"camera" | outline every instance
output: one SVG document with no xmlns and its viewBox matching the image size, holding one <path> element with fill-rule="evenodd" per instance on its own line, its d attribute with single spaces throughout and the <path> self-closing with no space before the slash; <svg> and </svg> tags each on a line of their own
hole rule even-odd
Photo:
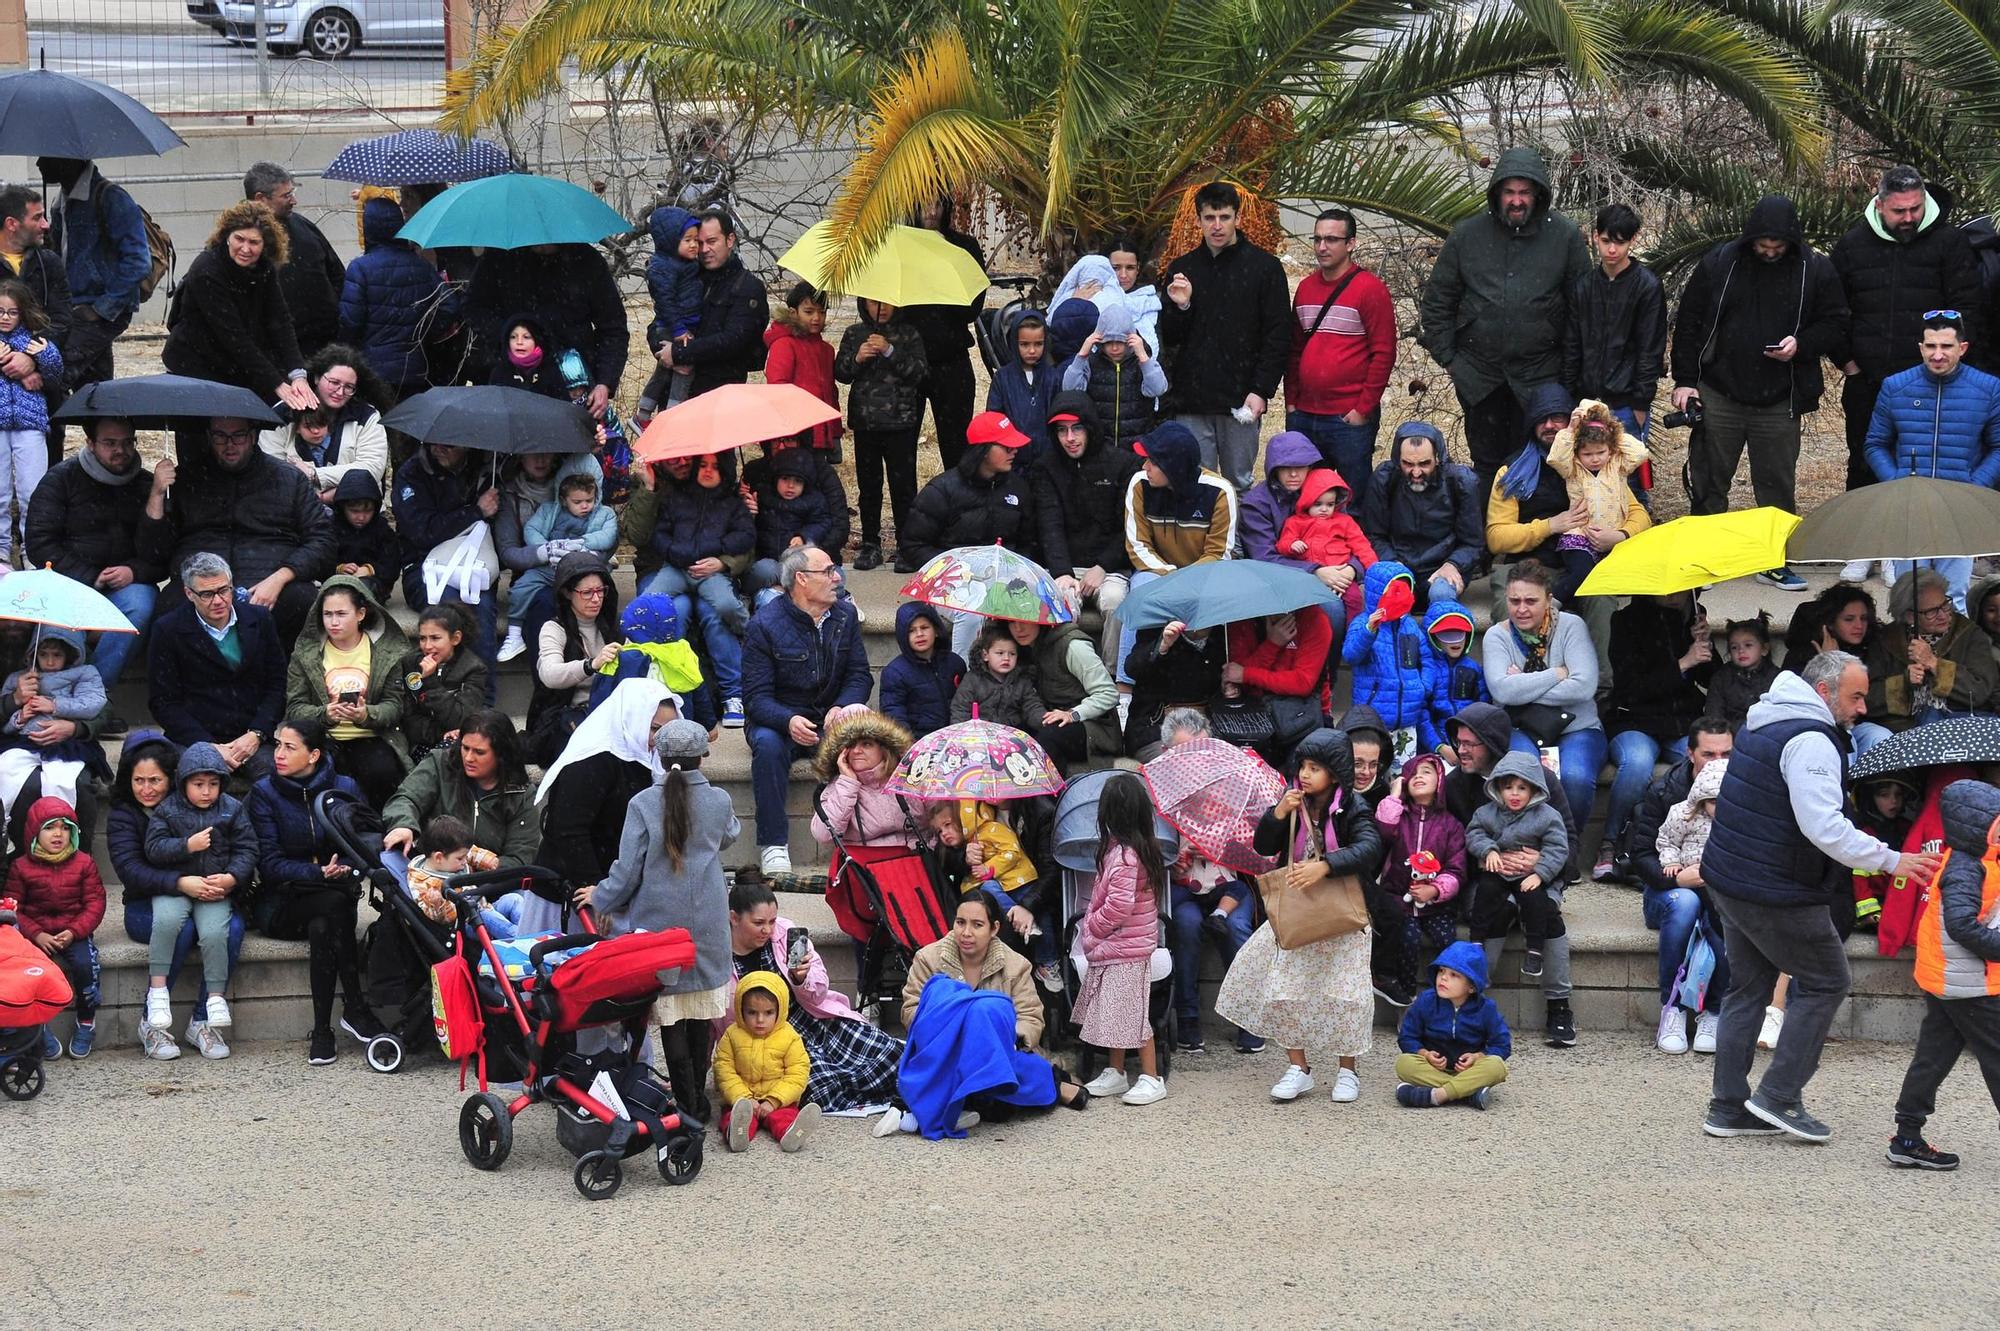
<svg viewBox="0 0 2000 1331">
<path fill-rule="evenodd" d="M 1704 410 L 1699 398 L 1690 398 L 1685 409 L 1667 413 L 1661 417 L 1661 423 L 1664 428 L 1678 429 L 1699 427 L 1704 421 Z"/>
</svg>

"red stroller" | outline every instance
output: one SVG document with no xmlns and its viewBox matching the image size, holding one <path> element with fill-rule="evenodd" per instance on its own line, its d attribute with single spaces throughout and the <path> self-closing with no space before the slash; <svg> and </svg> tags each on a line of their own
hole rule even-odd
<svg viewBox="0 0 2000 1331">
<path fill-rule="evenodd" d="M 38 1097 L 46 1082 L 42 1062 L 43 1025 L 61 1013 L 73 998 L 72 987 L 62 967 L 21 934 L 16 925 L 15 900 L 0 897 L 0 1091 L 10 1100 L 25 1101 Z"/>
<path fill-rule="evenodd" d="M 544 1100 L 556 1109 L 558 1141 L 577 1158 L 572 1182 L 589 1201 L 610 1198 L 623 1182 L 622 1160 L 652 1147 L 661 1179 L 676 1186 L 691 1182 L 702 1167 L 704 1125 L 679 1113 L 668 1085 L 636 1057 L 653 1001 L 677 972 L 694 964 L 695 948 L 685 929 L 607 938 L 585 931 L 533 942 L 519 982 L 479 916 L 479 901 L 517 890 L 533 890 L 554 872 L 532 867 L 456 876 L 443 891 L 459 912 L 455 952 L 432 970 L 437 1033 L 448 1057 L 478 1064 L 480 1090 L 466 1099 L 459 1118 L 459 1141 L 469 1163 L 482 1170 L 496 1170 L 511 1152 L 515 1116 Z M 510 1101 L 486 1088 L 489 1061 L 518 1074 L 524 1090 Z M 609 1028 L 611 1047 L 594 1053 L 579 1049 L 579 1032 Z"/>
<path fill-rule="evenodd" d="M 841 929 L 856 942 L 858 954 L 858 996 L 862 1003 L 894 1000 L 901 990 L 901 977 L 884 974 L 890 948 L 905 973 L 917 951 L 944 936 L 950 929 L 951 917 L 930 848 L 922 843 L 916 850 L 904 845 L 872 846 L 845 843 L 826 815 L 817 790 L 812 801 L 819 822 L 828 828 L 834 846 L 825 898 Z M 906 824 L 914 835 L 917 826 L 906 810 Z"/>
</svg>

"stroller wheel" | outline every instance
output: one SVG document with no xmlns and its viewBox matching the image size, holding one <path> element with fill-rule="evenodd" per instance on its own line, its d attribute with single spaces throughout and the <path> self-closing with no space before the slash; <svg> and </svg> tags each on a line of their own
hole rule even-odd
<svg viewBox="0 0 2000 1331">
<path fill-rule="evenodd" d="M 365 1059 L 372 1071 L 385 1074 L 393 1074 L 400 1070 L 406 1054 L 400 1038 L 390 1034 L 383 1034 L 375 1037 L 368 1042 L 365 1049 Z"/>
<path fill-rule="evenodd" d="M 513 1124 L 506 1102 L 499 1096 L 490 1092 L 482 1092 L 468 1097 L 462 1108 L 459 1120 L 459 1136 L 462 1149 L 468 1161 L 477 1169 L 489 1171 L 499 1168 L 509 1155 L 513 1144 Z"/>
<path fill-rule="evenodd" d="M 579 1158 L 573 1172 L 573 1181 L 578 1191 L 586 1200 L 599 1201 L 608 1199 L 616 1193 L 622 1183 L 622 1165 L 615 1156 L 601 1150 L 589 1152 Z"/>
<path fill-rule="evenodd" d="M 40 1094 L 45 1084 L 45 1074 L 39 1062 L 18 1058 L 0 1067 L 0 1091 L 9 1099 L 17 1101 L 31 1100 Z"/>
<path fill-rule="evenodd" d="M 687 1134 L 673 1138 L 658 1154 L 658 1168 L 661 1178 L 669 1185 L 679 1186 L 692 1182 L 701 1170 L 703 1162 L 703 1141 L 699 1135 Z"/>
</svg>

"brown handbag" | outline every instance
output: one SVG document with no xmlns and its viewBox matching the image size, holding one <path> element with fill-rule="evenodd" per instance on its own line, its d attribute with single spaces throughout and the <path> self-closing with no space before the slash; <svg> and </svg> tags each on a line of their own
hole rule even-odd
<svg viewBox="0 0 2000 1331">
<path fill-rule="evenodd" d="M 1289 886 L 1290 860 L 1282 867 L 1256 876 L 1258 890 L 1278 947 L 1290 950 L 1359 931 L 1369 926 L 1370 918 L 1361 882 L 1355 875 L 1330 875 L 1300 889 Z M 1297 813 L 1287 823 L 1287 855 L 1296 840 Z M 1322 858 L 1316 845 L 1309 853 L 1303 863 Z"/>
</svg>

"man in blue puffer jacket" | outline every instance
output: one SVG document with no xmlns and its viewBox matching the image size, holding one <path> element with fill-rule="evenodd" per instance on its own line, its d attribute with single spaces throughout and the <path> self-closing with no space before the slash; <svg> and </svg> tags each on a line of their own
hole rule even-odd
<svg viewBox="0 0 2000 1331">
<path fill-rule="evenodd" d="M 448 330 L 449 318 L 436 313 L 442 280 L 436 269 L 413 243 L 395 238 L 405 220 L 400 205 L 388 198 L 375 198 L 364 204 L 362 224 L 364 253 L 348 264 L 340 295 L 340 340 L 361 350 L 370 368 L 402 396 L 429 386 L 423 334 L 432 327 L 440 334 Z"/>
<path fill-rule="evenodd" d="M 1878 396 L 1866 436 L 1866 458 L 1878 481 L 1905 476 L 1924 476 L 1990 487 L 2000 480 L 2000 379 L 1961 362 L 1971 345 L 1965 339 L 1961 315 L 1936 312 L 1925 318 L 1920 349 L 1923 363 L 1887 377 Z M 1891 561 L 1890 582 L 1915 565 L 1931 566 L 1946 578 L 1954 604 L 1963 612 L 1972 566 L 1970 558 Z"/>
<path fill-rule="evenodd" d="M 1414 613 L 1414 577 L 1409 569 L 1398 562 L 1383 560 L 1370 567 L 1364 576 L 1364 613 L 1348 625 L 1342 652 L 1343 660 L 1353 668 L 1352 704 L 1372 706 L 1391 731 L 1415 727 L 1421 736 L 1432 728 L 1428 700 L 1436 690 L 1437 662 L 1425 642 L 1422 629 Z M 1388 595 L 1393 584 L 1400 583 L 1408 597 L 1401 613 L 1391 617 L 1384 610 L 1385 597 L 1392 602 L 1405 598 Z"/>
</svg>

